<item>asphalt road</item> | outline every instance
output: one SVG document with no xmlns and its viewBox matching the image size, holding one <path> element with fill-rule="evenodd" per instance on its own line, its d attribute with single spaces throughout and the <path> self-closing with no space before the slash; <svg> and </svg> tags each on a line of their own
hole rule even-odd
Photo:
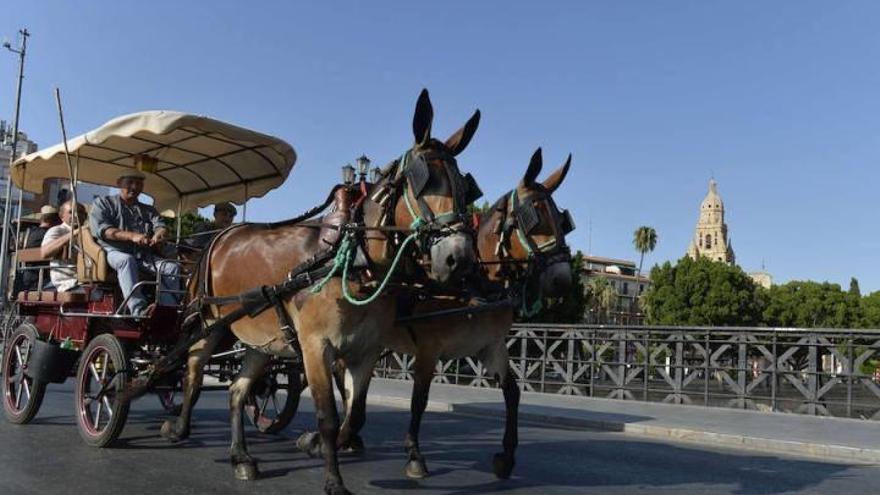
<svg viewBox="0 0 880 495">
<path fill-rule="evenodd" d="M 512 480 L 497 481 L 491 473 L 490 458 L 500 447 L 502 423 L 497 420 L 462 416 L 445 413 L 427 413 L 421 443 L 433 476 L 421 481 L 408 480 L 403 474 L 404 458 L 401 442 L 409 414 L 404 410 L 373 407 L 370 411 L 365 437 L 369 451 L 362 457 L 343 457 L 341 469 L 349 489 L 357 493 L 470 494 L 492 492 L 515 493 L 668 493 L 685 494 L 872 493 L 880 483 L 880 466 L 848 465 L 726 449 L 716 449 L 641 439 L 619 433 L 555 429 L 531 425 L 522 425 L 517 467 Z M 155 396 L 142 398 L 133 409 L 117 448 L 93 449 L 80 442 L 73 416 L 72 386 L 51 385 L 38 417 L 31 425 L 17 426 L 0 421 L 0 495 L 149 494 L 257 494 L 322 493 L 322 462 L 296 451 L 293 439 L 314 421 L 309 401 L 304 399 L 303 413 L 279 436 L 262 436 L 249 429 L 251 452 L 261 463 L 262 479 L 252 483 L 235 481 L 226 455 L 229 437 L 224 392 L 205 392 L 196 412 L 194 433 L 188 442 L 171 446 L 157 435 L 163 413 Z"/>
</svg>

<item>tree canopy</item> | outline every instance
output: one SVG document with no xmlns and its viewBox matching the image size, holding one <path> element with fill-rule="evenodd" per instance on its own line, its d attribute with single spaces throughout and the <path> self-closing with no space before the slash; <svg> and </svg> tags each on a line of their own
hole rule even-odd
<svg viewBox="0 0 880 495">
<path fill-rule="evenodd" d="M 738 267 L 700 257 L 697 261 L 685 256 L 674 265 L 669 262 L 654 267 L 651 272 L 652 285 L 645 297 L 649 324 L 674 325 L 751 326 L 761 323 L 761 302 L 756 285 L 750 277 Z"/>
<path fill-rule="evenodd" d="M 860 297 L 850 292 L 843 291 L 840 285 L 826 282 L 800 281 L 793 281 L 782 285 L 776 285 L 765 291 L 766 306 L 763 312 L 763 320 L 766 325 L 780 327 L 831 328 L 848 328 L 862 326 Z"/>
</svg>

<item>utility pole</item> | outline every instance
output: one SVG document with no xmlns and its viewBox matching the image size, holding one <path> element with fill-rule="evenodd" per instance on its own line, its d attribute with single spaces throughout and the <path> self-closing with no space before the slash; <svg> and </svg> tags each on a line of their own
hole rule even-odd
<svg viewBox="0 0 880 495">
<path fill-rule="evenodd" d="M 0 299 L 0 304 L 5 307 L 8 302 L 9 258 L 8 260 L 10 230 L 12 179 L 11 175 L 13 162 L 15 161 L 18 141 L 21 93 L 24 74 L 24 65 L 26 53 L 27 40 L 30 34 L 26 28 L 19 30 L 20 38 L 20 45 L 18 49 L 14 49 L 9 42 L 4 42 L 3 47 L 19 56 L 19 73 L 16 94 L 15 114 L 13 124 L 13 136 L 5 192 L 5 200 L 3 216 L 3 223 L 2 242 L 0 242 Z"/>
</svg>

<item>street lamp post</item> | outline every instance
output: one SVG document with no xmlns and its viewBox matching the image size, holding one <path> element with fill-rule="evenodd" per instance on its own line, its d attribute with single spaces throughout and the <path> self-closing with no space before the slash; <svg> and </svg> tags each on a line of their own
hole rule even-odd
<svg viewBox="0 0 880 495">
<path fill-rule="evenodd" d="M 26 28 L 19 31 L 21 38 L 19 49 L 14 49 L 9 42 L 4 42 L 3 47 L 19 56 L 19 73 L 16 94 L 15 114 L 13 124 L 12 146 L 10 155 L 5 192 L 5 199 L 3 217 L 3 223 L 2 242 L 0 242 L 0 291 L 1 305 L 6 306 L 8 299 L 8 272 L 9 230 L 11 210 L 11 205 L 12 165 L 15 159 L 18 141 L 19 127 L 20 105 L 27 41 L 30 34 Z"/>
</svg>

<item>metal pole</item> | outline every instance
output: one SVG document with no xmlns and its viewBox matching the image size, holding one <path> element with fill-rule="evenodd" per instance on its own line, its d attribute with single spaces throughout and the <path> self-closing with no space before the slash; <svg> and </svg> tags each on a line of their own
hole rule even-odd
<svg viewBox="0 0 880 495">
<path fill-rule="evenodd" d="M 2 300 L 0 304 L 5 307 L 8 301 L 8 264 L 9 232 L 11 200 L 12 170 L 12 165 L 15 159 L 15 155 L 18 142 L 20 107 L 21 96 L 27 40 L 30 34 L 26 28 L 19 31 L 21 35 L 21 44 L 19 50 L 12 49 L 8 43 L 4 46 L 11 51 L 19 55 L 19 75 L 17 84 L 15 112 L 13 127 L 12 147 L 8 169 L 3 218 L 3 226 L 2 241 L 0 241 L 0 296 Z"/>
<path fill-rule="evenodd" d="M 71 213 L 72 211 L 71 224 L 72 232 L 79 229 L 77 188 L 78 172 L 78 158 L 77 161 L 77 168 L 75 169 L 71 161 L 63 113 L 63 108 L 61 100 L 60 89 L 56 86 L 55 94 L 63 145 L 65 152 L 65 158 L 68 170 L 71 190 L 72 199 Z M 73 256 L 73 246 L 74 236 L 71 236 L 69 241 L 68 252 L 70 256 Z M 78 247 L 82 250 L 82 245 Z"/>
</svg>

